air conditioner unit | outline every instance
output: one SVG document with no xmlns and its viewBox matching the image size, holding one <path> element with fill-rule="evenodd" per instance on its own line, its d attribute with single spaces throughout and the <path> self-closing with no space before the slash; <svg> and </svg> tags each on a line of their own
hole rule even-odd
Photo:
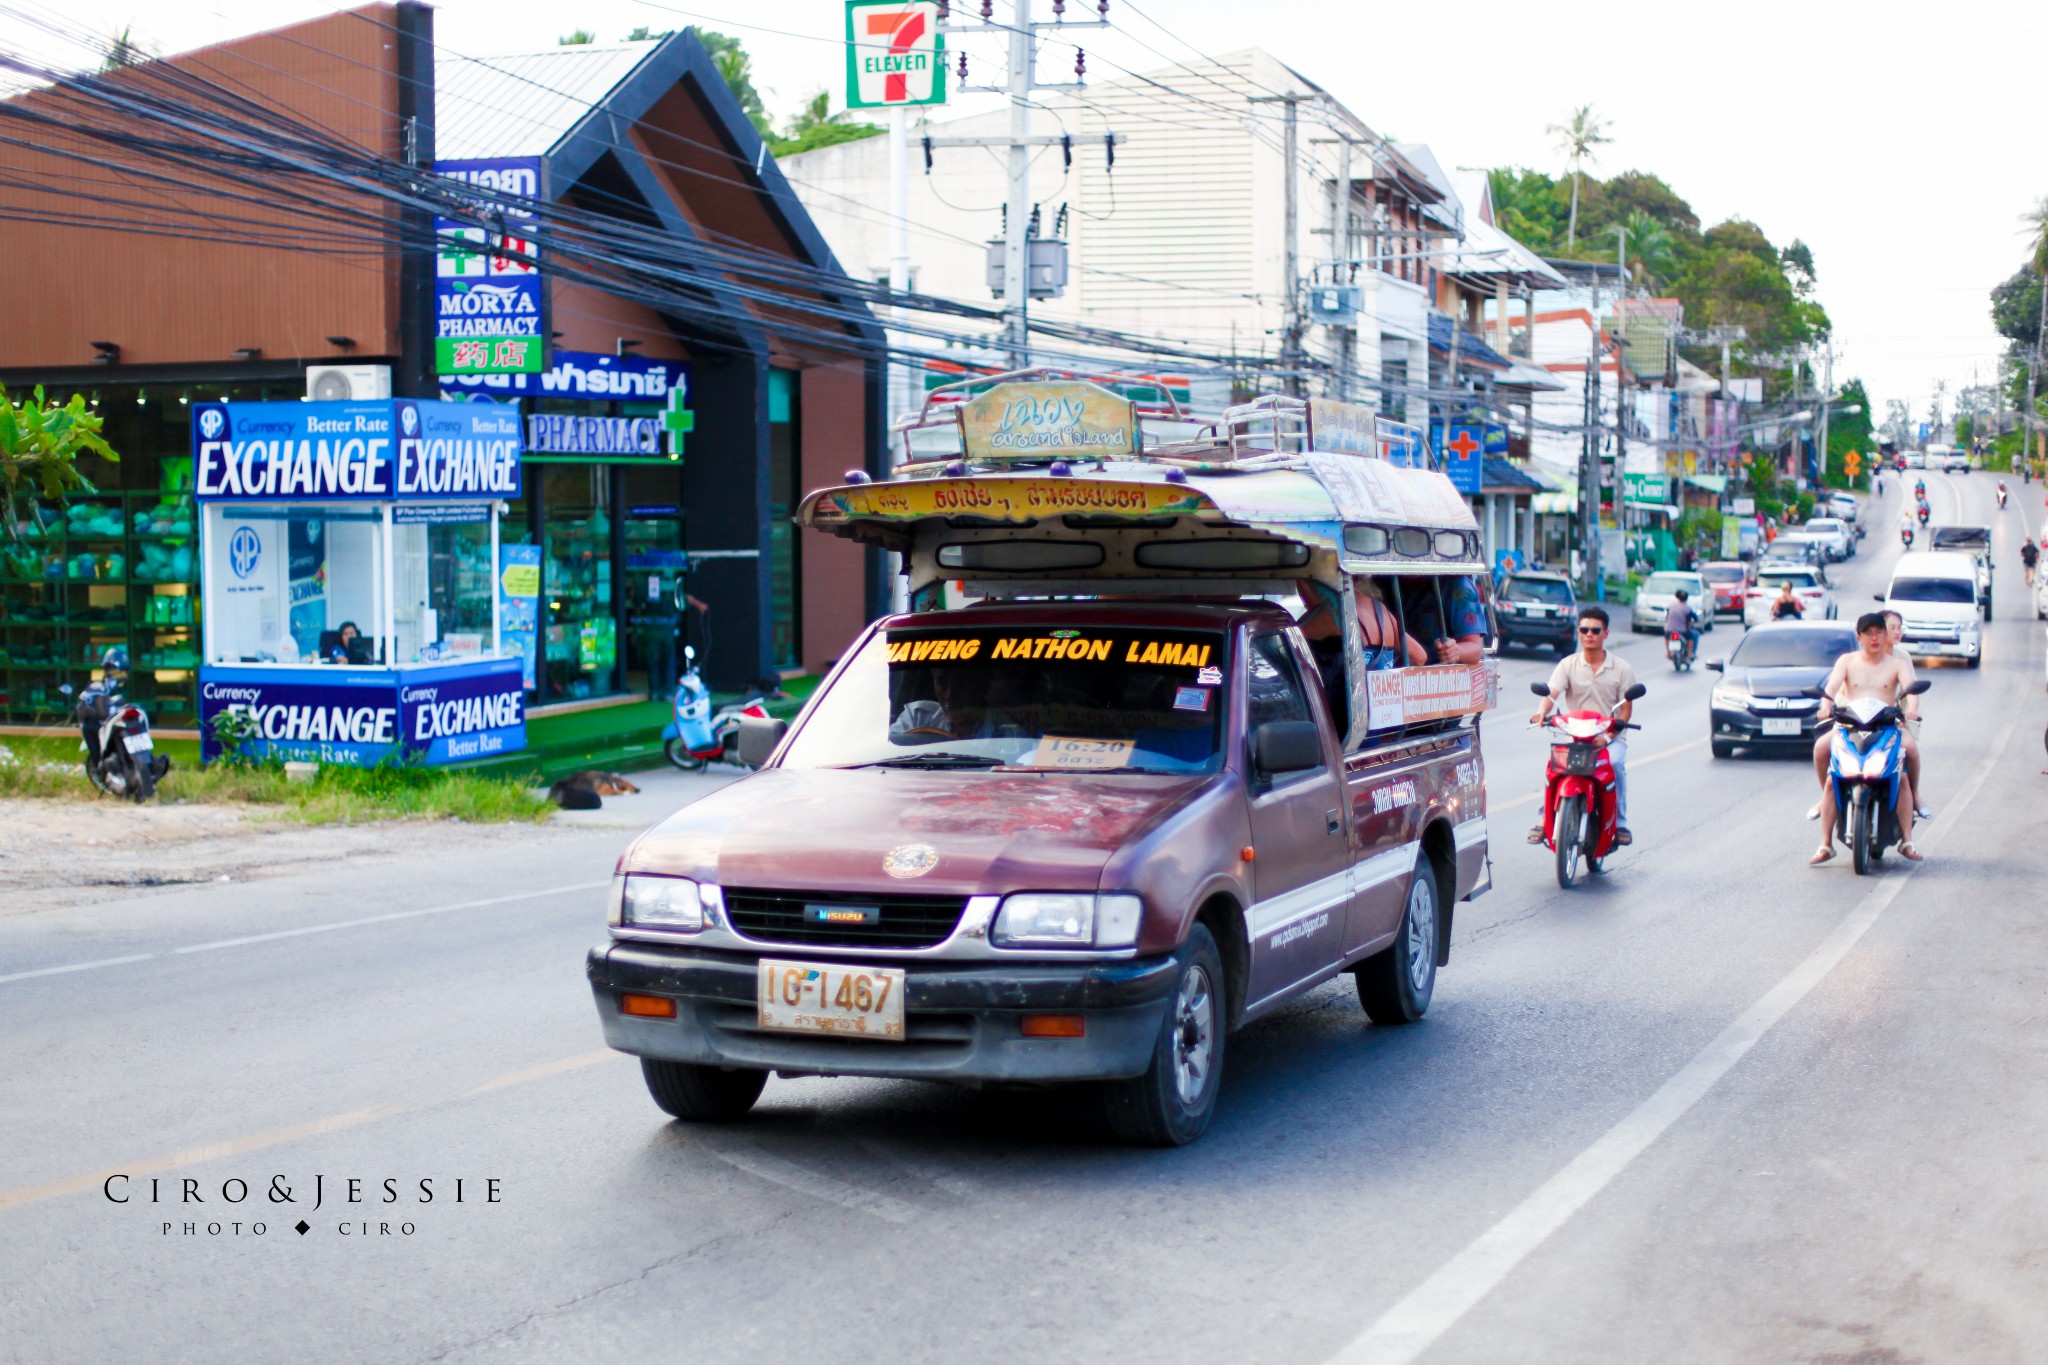
<svg viewBox="0 0 2048 1365">
<path fill-rule="evenodd" d="M 318 401 L 364 401 L 388 399 L 392 396 L 391 367 L 387 365 L 309 365 L 306 370 L 307 398 Z"/>
</svg>

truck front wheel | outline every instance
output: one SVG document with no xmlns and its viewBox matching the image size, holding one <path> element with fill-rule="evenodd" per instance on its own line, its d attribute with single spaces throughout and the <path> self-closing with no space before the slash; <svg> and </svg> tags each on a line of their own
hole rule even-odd
<svg viewBox="0 0 2048 1365">
<path fill-rule="evenodd" d="M 730 1070 L 706 1065 L 642 1058 L 643 1077 L 651 1096 L 659 1107 L 675 1118 L 685 1121 L 730 1122 L 746 1116 L 764 1089 L 767 1073 L 759 1070 Z"/>
<path fill-rule="evenodd" d="M 1183 954 L 1182 967 L 1147 1070 L 1139 1077 L 1108 1083 L 1104 1093 L 1106 1116 L 1115 1134 L 1127 1143 L 1161 1147 L 1186 1145 L 1200 1136 L 1213 1116 L 1224 1060 L 1226 1023 L 1225 984 L 1221 955 L 1207 926 L 1195 923 Z"/>
</svg>

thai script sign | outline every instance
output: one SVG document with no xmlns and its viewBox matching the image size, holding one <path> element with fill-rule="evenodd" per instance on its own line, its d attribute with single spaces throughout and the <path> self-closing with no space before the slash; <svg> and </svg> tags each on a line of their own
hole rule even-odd
<svg viewBox="0 0 2048 1365">
<path fill-rule="evenodd" d="M 435 345 L 437 372 L 450 376 L 540 372 L 543 367 L 546 332 L 543 323 L 545 293 L 538 264 L 534 209 L 518 202 L 523 199 L 537 206 L 540 195 L 540 162 L 538 157 L 437 161 L 436 173 L 492 191 L 494 197 L 479 200 L 476 211 L 493 226 L 480 226 L 442 217 L 436 218 Z"/>
<path fill-rule="evenodd" d="M 1496 666 L 1490 662 L 1482 665 L 1440 665 L 1371 671 L 1367 676 L 1369 704 L 1367 729 L 1375 731 L 1489 709 L 1498 702 L 1498 678 Z"/>
<path fill-rule="evenodd" d="M 473 374 L 441 373 L 440 384 L 444 398 L 465 394 L 481 394 L 495 398 L 524 396 L 584 398 L 636 402 L 666 403 L 674 389 L 687 391 L 689 367 L 682 362 L 554 349 L 545 367 L 533 373 Z"/>
<path fill-rule="evenodd" d="M 1079 380 L 1037 383 L 1000 385 L 974 397 L 961 410 L 964 449 L 968 457 L 986 459 L 1043 459 L 1062 456 L 1115 457 L 1135 452 L 1136 426 L 1132 400 L 1103 387 Z"/>
<path fill-rule="evenodd" d="M 375 402 L 197 403 L 191 406 L 195 494 L 201 500 L 282 501 L 452 501 L 519 497 L 521 440 L 516 412 L 493 405 L 394 399 Z"/>
<path fill-rule="evenodd" d="M 1381 453 L 1376 414 L 1367 405 L 1313 397 L 1308 402 L 1311 447 L 1317 451 L 1364 456 L 1377 456 Z"/>
<path fill-rule="evenodd" d="M 1214 503 L 1188 487 L 1159 483 L 1119 483 L 1036 477 L 999 477 L 931 480 L 855 486 L 828 491 L 815 504 L 812 515 L 818 524 L 830 524 L 854 518 L 905 520 L 960 514 L 1018 522 L 1068 513 L 1143 517 L 1190 514 L 1214 509 Z"/>
<path fill-rule="evenodd" d="M 933 0 L 851 0 L 846 9 L 847 77 L 846 92 L 848 108 L 864 108 L 943 104 L 946 100 L 944 44 L 939 5 Z"/>
</svg>

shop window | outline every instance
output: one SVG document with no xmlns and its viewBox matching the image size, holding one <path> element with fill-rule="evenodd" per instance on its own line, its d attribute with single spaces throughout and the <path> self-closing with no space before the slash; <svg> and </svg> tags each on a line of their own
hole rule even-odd
<svg viewBox="0 0 2048 1365">
<path fill-rule="evenodd" d="M 321 659 L 364 665 L 384 662 L 382 513 L 338 505 L 293 506 L 254 504 L 210 507 L 205 575 L 209 585 L 208 658 L 210 663 L 296 663 Z"/>
<path fill-rule="evenodd" d="M 462 519 L 416 523 L 402 522 L 393 526 L 394 628 L 396 660 L 405 662 L 468 658 L 497 652 L 493 632 L 494 576 L 491 565 L 492 544 L 488 505 L 459 509 Z M 404 518 L 411 509 L 395 509 L 394 518 Z M 444 516 L 457 509 L 433 508 L 432 512 Z"/>
<path fill-rule="evenodd" d="M 614 599 L 613 507 L 611 469 L 597 465 L 546 465 L 542 506 L 543 584 L 545 623 L 540 692 L 543 701 L 576 700 L 613 694 L 621 690 L 618 622 Z"/>
</svg>

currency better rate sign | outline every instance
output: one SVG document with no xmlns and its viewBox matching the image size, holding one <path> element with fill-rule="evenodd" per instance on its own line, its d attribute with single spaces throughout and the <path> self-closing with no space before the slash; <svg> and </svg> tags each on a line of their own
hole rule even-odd
<svg viewBox="0 0 2048 1365">
<path fill-rule="evenodd" d="M 936 0 L 850 0 L 847 6 L 847 107 L 866 108 L 943 104 L 946 100 L 944 45 Z"/>
</svg>

